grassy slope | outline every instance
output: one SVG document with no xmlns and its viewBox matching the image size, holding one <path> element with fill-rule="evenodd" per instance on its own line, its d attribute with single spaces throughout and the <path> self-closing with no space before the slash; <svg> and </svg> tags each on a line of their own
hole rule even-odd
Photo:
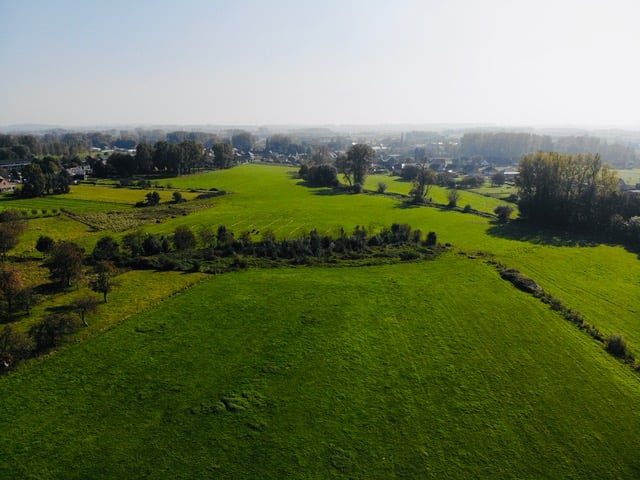
<svg viewBox="0 0 640 480">
<path fill-rule="evenodd" d="M 424 207 L 402 208 L 397 201 L 379 196 L 361 195 L 326 195 L 325 189 L 310 189 L 297 185 L 297 181 L 286 174 L 292 170 L 282 167 L 249 165 L 225 171 L 188 176 L 170 180 L 177 187 L 219 188 L 236 193 L 220 199 L 214 208 L 159 225 L 150 226 L 150 231 L 169 232 L 179 224 L 194 226 L 225 224 L 236 231 L 271 228 L 279 235 L 294 235 L 314 227 L 332 231 L 341 225 L 352 229 L 356 224 L 379 227 L 396 222 L 406 222 L 417 228 L 437 231 L 441 242 L 452 242 L 456 247 L 469 251 L 483 250 L 495 254 L 497 258 L 531 276 L 573 308 L 577 309 L 606 333 L 623 333 L 640 355 L 640 324 L 638 320 L 640 291 L 640 263 L 635 255 L 622 248 L 604 245 L 579 247 L 565 238 L 550 237 L 534 232 L 519 232 L 492 225 L 489 220 L 476 216 Z"/>
<path fill-rule="evenodd" d="M 597 347 L 590 339 L 533 299 L 500 280 L 493 268 L 449 254 L 435 262 L 352 269 L 293 269 L 246 272 L 215 277 L 93 339 L 32 363 L 0 381 L 0 452 L 0 476 L 12 478 L 180 477 L 199 478 L 399 478 L 637 478 L 640 473 L 637 451 L 640 446 L 640 385 L 637 378 Z M 244 409 L 215 411 L 222 396 Z"/>
<path fill-rule="evenodd" d="M 571 307 L 581 311 L 589 321 L 607 333 L 622 333 L 635 347 L 636 352 L 640 355 L 640 324 L 638 320 L 640 291 L 640 263 L 635 255 L 621 248 L 602 245 L 591 247 L 578 247 L 562 238 L 550 238 L 530 232 L 519 232 L 492 225 L 489 220 L 477 216 L 422 207 L 404 208 L 394 199 L 370 195 L 331 195 L 324 189 L 310 189 L 299 185 L 297 180 L 288 175 L 292 170 L 285 167 L 247 165 L 224 171 L 212 172 L 166 180 L 178 188 L 219 188 L 233 193 L 216 200 L 213 208 L 145 227 L 149 232 L 170 233 L 177 225 L 184 224 L 195 228 L 225 224 L 235 231 L 273 229 L 278 236 L 293 236 L 315 227 L 331 231 L 342 225 L 349 229 L 358 224 L 376 227 L 387 226 L 394 222 L 406 222 L 425 231 L 437 231 L 441 242 L 451 242 L 458 248 L 469 251 L 483 250 L 494 253 L 498 259 L 532 277 Z M 42 229 L 35 233 L 32 228 L 18 249 L 32 249 L 38 234 L 48 228 L 55 232 L 57 219 L 32 220 L 29 224 Z M 88 250 L 104 232 L 88 233 L 83 225 L 72 222 L 67 228 Z"/>
<path fill-rule="evenodd" d="M 10 195 L 0 196 L 0 209 L 9 208 L 48 210 L 57 209 L 64 209 L 78 213 L 99 212 L 105 212 L 127 208 L 132 208 L 136 202 L 144 201 L 146 194 L 155 190 L 120 188 L 104 186 L 73 185 L 69 194 L 57 195 L 26 199 L 17 199 Z M 158 190 L 162 202 L 169 202 L 172 197 L 172 191 Z M 182 192 L 184 198 L 188 200 L 195 198 L 198 193 Z"/>
<path fill-rule="evenodd" d="M 96 296 L 100 301 L 98 311 L 87 318 L 89 328 L 83 328 L 75 335 L 73 339 L 85 339 L 118 323 L 128 316 L 138 313 L 205 278 L 205 274 L 187 274 L 178 272 L 130 271 L 117 276 L 114 280 L 114 290 L 109 294 L 107 303 L 102 303 L 102 297 L 95 293 L 91 292 L 87 286 L 71 289 L 48 297 L 42 302 L 35 306 L 30 317 L 25 317 L 15 324 L 18 330 L 27 331 L 30 326 L 48 313 L 62 307 L 69 307 L 75 300 L 91 295 Z"/>
</svg>

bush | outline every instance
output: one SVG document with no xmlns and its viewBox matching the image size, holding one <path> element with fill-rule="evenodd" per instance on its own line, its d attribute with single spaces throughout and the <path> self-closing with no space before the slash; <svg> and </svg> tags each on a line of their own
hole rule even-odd
<svg viewBox="0 0 640 480">
<path fill-rule="evenodd" d="M 448 207 L 453 208 L 457 206 L 457 203 L 460 197 L 458 190 L 454 188 L 449 190 L 447 195 L 448 199 Z"/>
<path fill-rule="evenodd" d="M 248 267 L 248 264 L 246 260 L 242 257 L 238 255 L 235 255 L 232 264 L 232 268 L 237 269 L 244 269 Z"/>
<path fill-rule="evenodd" d="M 429 246 L 435 246 L 437 243 L 437 236 L 436 232 L 428 232 L 426 239 L 426 245 Z"/>
<path fill-rule="evenodd" d="M 470 204 L 466 204 L 463 209 L 463 212 L 466 213 L 471 213 L 472 211 L 473 210 L 471 205 Z"/>
<path fill-rule="evenodd" d="M 351 189 L 352 192 L 357 194 L 362 193 L 363 189 L 363 188 L 362 184 L 358 183 L 357 183 L 353 185 Z"/>
<path fill-rule="evenodd" d="M 193 249 L 196 245 L 196 238 L 193 232 L 186 226 L 182 225 L 177 227 L 174 232 L 173 238 L 173 242 L 176 250 L 182 250 Z"/>
<path fill-rule="evenodd" d="M 172 199 L 173 203 L 181 203 L 185 201 L 181 192 L 177 191 L 174 191 L 172 195 Z"/>
<path fill-rule="evenodd" d="M 36 243 L 36 250 L 42 253 L 47 253 L 51 251 L 55 243 L 55 241 L 50 237 L 43 235 L 41 235 L 38 239 Z"/>
<path fill-rule="evenodd" d="M 384 182 L 379 182 L 377 191 L 382 194 L 386 192 L 387 188 L 387 184 Z"/>
<path fill-rule="evenodd" d="M 623 336 L 615 334 L 608 337 L 605 342 L 605 347 L 608 352 L 613 355 L 619 358 L 624 359 L 633 359 L 633 357 L 629 350 L 626 342 Z"/>
<path fill-rule="evenodd" d="M 327 164 L 322 164 L 324 165 L 311 166 L 304 177 L 310 185 L 321 187 L 334 187 L 338 185 L 337 170 L 335 166 Z"/>
<path fill-rule="evenodd" d="M 110 260 L 116 259 L 119 255 L 119 244 L 110 236 L 104 236 L 98 240 L 93 250 L 92 255 L 93 259 L 97 261 Z"/>
<path fill-rule="evenodd" d="M 421 256 L 418 252 L 412 251 L 404 251 L 400 253 L 400 259 L 403 261 L 410 261 L 415 260 L 421 258 Z"/>
<path fill-rule="evenodd" d="M 501 205 L 495 208 L 494 213 L 498 216 L 498 220 L 503 223 L 508 221 L 510 217 L 513 212 L 513 208 L 511 206 L 505 205 Z"/>
</svg>

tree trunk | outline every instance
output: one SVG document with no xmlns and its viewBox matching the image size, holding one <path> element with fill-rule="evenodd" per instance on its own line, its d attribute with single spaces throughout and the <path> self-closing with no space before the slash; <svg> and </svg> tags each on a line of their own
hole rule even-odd
<svg viewBox="0 0 640 480">
<path fill-rule="evenodd" d="M 107 303 L 107 292 L 105 291 L 104 293 L 103 291 L 104 303 Z"/>
</svg>

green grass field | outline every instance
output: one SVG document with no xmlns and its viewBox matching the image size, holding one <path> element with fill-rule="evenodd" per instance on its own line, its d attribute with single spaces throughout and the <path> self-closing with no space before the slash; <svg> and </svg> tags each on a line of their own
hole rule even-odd
<svg viewBox="0 0 640 480">
<path fill-rule="evenodd" d="M 468 204 L 477 210 L 489 213 L 493 213 L 496 207 L 501 205 L 505 205 L 505 202 L 498 199 L 477 194 L 472 191 L 459 189 L 459 195 L 458 206 L 463 207 Z M 364 187 L 369 190 L 377 191 L 379 182 L 387 183 L 387 193 L 396 193 L 408 195 L 412 187 L 411 182 L 404 181 L 398 177 L 378 174 L 368 176 Z M 435 185 L 430 188 L 428 196 L 436 203 L 448 205 L 448 189 Z M 513 204 L 510 204 L 517 212 L 517 206 Z"/>
<path fill-rule="evenodd" d="M 582 312 L 590 323 L 595 324 L 607 334 L 622 333 L 640 355 L 640 324 L 637 320 L 640 307 L 633 299 L 640 298 L 640 263 L 635 255 L 618 246 L 591 245 L 588 241 L 580 243 L 570 236 L 494 225 L 488 218 L 425 207 L 404 207 L 395 199 L 377 195 L 332 194 L 328 189 L 303 187 L 292 175 L 294 169 L 264 165 L 246 165 L 228 170 L 204 173 L 164 180 L 178 188 L 218 188 L 231 193 L 215 200 L 212 208 L 172 219 L 160 224 L 146 225 L 145 230 L 157 233 L 170 233 L 179 225 L 186 225 L 196 230 L 204 226 L 226 225 L 238 233 L 244 230 L 272 230 L 279 236 L 294 236 L 316 227 L 323 231 L 333 232 L 341 226 L 351 230 L 357 224 L 379 229 L 394 222 L 405 222 L 424 231 L 437 231 L 440 243 L 448 242 L 465 251 L 484 251 L 495 255 L 496 259 L 521 270 L 571 307 Z M 78 242 L 90 250 L 97 239 L 110 232 L 87 232 L 87 227 L 75 222 L 70 230 Z M 32 251 L 38 233 L 30 229 L 18 250 Z M 48 224 L 55 231 L 56 220 L 30 220 L 33 225 Z M 493 200 L 473 193 L 481 199 Z"/>
<path fill-rule="evenodd" d="M 290 269 L 218 275 L 100 335 L 29 364 L 0 381 L 3 408 L 0 417 L 0 475 L 6 478 L 184 478 L 636 478 L 640 472 L 640 384 L 637 378 L 584 335 L 539 302 L 505 283 L 489 266 L 451 254 L 432 262 L 351 269 Z"/>
<path fill-rule="evenodd" d="M 231 169 L 163 180 L 182 190 L 219 188 L 230 193 L 213 200 L 213 207 L 144 226 L 145 231 L 168 234 L 181 224 L 194 228 L 224 224 L 237 233 L 248 230 L 292 237 L 314 227 L 325 232 L 362 225 L 377 229 L 399 221 L 437 234 L 440 243 L 451 242 L 454 251 L 432 262 L 356 268 L 293 268 L 249 271 L 204 278 L 201 274 L 133 272 L 122 275 L 109 303 L 62 351 L 24 364 L 0 382 L 0 478 L 188 477 L 241 478 L 444 478 L 637 478 L 640 473 L 640 378 L 605 352 L 601 346 L 540 302 L 502 281 L 492 267 L 457 254 L 481 251 L 532 278 L 606 334 L 621 332 L 640 356 L 640 263 L 634 252 L 560 232 L 538 231 L 513 223 L 503 227 L 484 217 L 428 207 L 407 207 L 392 196 L 337 194 L 327 189 L 304 187 L 288 167 L 248 165 Z M 75 240 L 89 250 L 102 234 L 64 216 L 32 220 L 16 254 L 32 255 L 39 234 Z M 67 201 L 128 203 L 124 196 L 137 190 L 82 185 Z M 54 296 L 36 308 L 34 318 L 87 292 L 81 289 Z M 469 192 L 474 208 L 503 202 L 480 194 Z M 410 186 L 385 176 L 390 191 Z M 195 283 L 189 290 L 161 303 L 157 303 Z M 19 328 L 26 329 L 34 319 L 25 319 Z M 30 263 L 34 275 L 44 274 Z"/>
<path fill-rule="evenodd" d="M 632 169 L 621 169 L 617 170 L 618 176 L 628 184 L 634 186 L 640 182 L 640 168 L 636 168 Z"/>
<path fill-rule="evenodd" d="M 145 200 L 145 195 L 154 189 L 139 189 L 121 188 L 106 186 L 83 185 L 72 185 L 70 193 L 66 194 L 24 199 L 16 198 L 11 195 L 0 196 L 0 209 L 12 208 L 29 210 L 36 209 L 40 211 L 45 210 L 50 212 L 54 209 L 59 211 L 63 209 L 77 213 L 104 212 L 119 210 L 126 208 L 132 208 L 137 202 Z M 172 200 L 172 191 L 158 189 L 162 203 Z M 181 192 L 186 201 L 196 197 L 198 193 L 186 192 Z"/>
</svg>

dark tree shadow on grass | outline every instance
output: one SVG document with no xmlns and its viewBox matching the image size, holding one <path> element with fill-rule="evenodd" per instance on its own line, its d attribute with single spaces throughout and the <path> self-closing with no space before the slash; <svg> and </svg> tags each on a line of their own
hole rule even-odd
<svg viewBox="0 0 640 480">
<path fill-rule="evenodd" d="M 516 220 L 506 223 L 493 222 L 491 226 L 487 231 L 490 236 L 515 240 L 541 245 L 545 245 L 569 247 L 594 247 L 603 244 L 616 245 L 600 235 L 590 233 L 558 228 L 556 229 L 538 226 L 529 224 L 522 220 Z"/>
</svg>

